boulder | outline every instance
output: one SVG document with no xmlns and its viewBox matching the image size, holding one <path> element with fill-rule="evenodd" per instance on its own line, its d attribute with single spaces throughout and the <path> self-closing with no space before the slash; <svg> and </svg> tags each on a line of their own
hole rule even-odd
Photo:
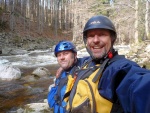
<svg viewBox="0 0 150 113">
<path fill-rule="evenodd" d="M 49 77 L 47 76 L 51 75 L 50 71 L 47 69 L 43 67 L 39 67 L 33 71 L 32 74 L 33 75 L 35 75 L 41 78 L 42 77 Z"/>
<path fill-rule="evenodd" d="M 27 50 L 19 49 L 12 49 L 10 52 L 11 55 L 18 55 L 27 54 L 28 53 Z"/>
<path fill-rule="evenodd" d="M 25 105 L 25 108 L 23 113 L 53 113 L 51 109 L 49 108 L 48 103 L 33 103 Z"/>
<path fill-rule="evenodd" d="M 3 80 L 8 80 L 19 79 L 21 76 L 21 72 L 19 68 L 9 65 L 0 65 L 0 79 Z"/>
<path fill-rule="evenodd" d="M 53 113 L 53 109 L 49 108 L 49 106 L 47 100 L 48 99 L 44 99 L 44 102 L 38 103 L 33 103 L 27 104 L 24 106 L 22 107 L 24 108 L 20 108 L 14 113 Z"/>
</svg>

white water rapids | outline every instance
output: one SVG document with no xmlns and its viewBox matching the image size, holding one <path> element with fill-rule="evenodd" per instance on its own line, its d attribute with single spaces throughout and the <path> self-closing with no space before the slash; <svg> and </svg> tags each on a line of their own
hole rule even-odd
<svg viewBox="0 0 150 113">
<path fill-rule="evenodd" d="M 0 56 L 0 65 L 3 64 L 11 65 L 15 66 L 28 67 L 40 66 L 50 64 L 56 64 L 57 62 L 57 60 L 52 51 L 51 53 L 49 50 L 34 50 L 36 51 L 31 51 L 27 53 L 22 55 L 18 55 L 4 56 Z"/>
<path fill-rule="evenodd" d="M 19 67 L 29 67 L 42 66 L 46 65 L 57 64 L 57 60 L 54 54 L 54 53 L 49 50 L 34 50 L 36 51 L 31 51 L 25 54 L 19 55 L 2 56 L 0 56 L 0 65 L 5 65 L 3 64 L 10 65 L 11 65 Z M 78 51 L 78 57 L 83 57 L 88 55 L 88 54 L 85 49 Z"/>
<path fill-rule="evenodd" d="M 37 50 L 31 51 L 25 54 L 19 55 L 4 56 L 0 56 L 0 65 L 7 64 L 7 65 L 11 65 L 19 67 L 29 67 L 42 66 L 46 65 L 57 64 L 57 60 L 54 54 L 54 52 L 51 52 L 50 49 L 48 50 Z M 85 56 L 89 56 L 88 52 L 87 54 L 85 47 L 84 49 L 79 50 L 77 53 L 78 56 L 76 57 L 80 58 Z M 117 46 L 116 48 L 120 50 L 121 49 L 123 49 L 124 53 L 126 50 L 129 51 L 129 46 Z"/>
</svg>

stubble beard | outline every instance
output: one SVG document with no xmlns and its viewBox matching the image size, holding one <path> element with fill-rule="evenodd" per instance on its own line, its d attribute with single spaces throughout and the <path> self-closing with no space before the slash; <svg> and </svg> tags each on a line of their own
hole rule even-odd
<svg viewBox="0 0 150 113">
<path fill-rule="evenodd" d="M 105 50 L 100 53 L 102 54 L 96 55 L 93 53 L 92 53 L 96 60 L 97 59 L 101 59 L 105 57 L 107 53 L 106 50 L 107 49 L 103 49 Z"/>
</svg>

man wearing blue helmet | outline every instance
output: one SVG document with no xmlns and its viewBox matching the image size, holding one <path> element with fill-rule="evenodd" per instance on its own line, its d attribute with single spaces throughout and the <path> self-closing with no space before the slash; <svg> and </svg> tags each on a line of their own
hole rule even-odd
<svg viewBox="0 0 150 113">
<path fill-rule="evenodd" d="M 63 68 L 66 72 L 66 70 L 71 70 L 69 69 L 73 67 L 72 66 L 77 62 L 77 52 L 76 48 L 73 43 L 72 43 L 68 41 L 63 41 L 59 42 L 56 46 L 54 51 L 55 53 L 55 55 L 57 58 L 58 63 L 62 69 Z"/>
<path fill-rule="evenodd" d="M 63 97 L 65 93 L 67 81 L 67 78 L 68 80 L 67 76 L 72 73 L 77 69 L 75 68 L 79 68 L 83 62 L 85 62 L 86 59 L 88 59 L 88 57 L 81 60 L 82 59 L 77 59 L 77 51 L 75 45 L 69 41 L 60 41 L 56 46 L 54 52 L 54 53 L 57 58 L 58 63 L 63 71 L 62 71 L 60 76 L 57 79 L 56 77 L 55 85 L 56 86 L 52 87 L 48 95 L 48 103 L 50 107 L 50 108 L 54 108 L 54 113 L 65 113 L 65 108 L 66 104 L 63 100 Z"/>
<path fill-rule="evenodd" d="M 102 104 L 106 102 L 100 102 L 98 105 L 100 106 L 94 106 L 100 111 L 95 111 L 98 113 L 150 113 L 150 89 L 149 91 L 150 83 L 150 70 L 149 70 L 142 68 L 136 63 L 129 60 L 124 57 L 120 58 L 117 51 L 115 50 L 113 46 L 115 41 L 117 37 L 117 35 L 115 27 L 111 20 L 107 17 L 102 15 L 98 15 L 90 18 L 85 25 L 83 32 L 83 38 L 86 48 L 88 52 L 92 58 L 92 62 L 87 63 L 89 68 L 98 64 L 102 65 L 104 70 L 103 69 L 102 74 L 98 75 L 101 76 L 99 80 L 98 89 L 99 94 L 101 98 L 101 100 L 105 101 L 110 104 Z M 78 105 L 74 106 L 72 103 L 73 100 L 70 99 L 73 93 L 71 92 L 69 99 L 69 104 L 71 107 L 69 112 L 75 111 L 75 110 L 79 111 L 79 110 L 84 108 L 84 106 L 90 106 L 90 104 L 89 103 L 82 105 L 78 106 Z M 106 64 L 103 66 L 104 61 Z M 78 95 L 80 95 L 80 92 L 78 92 Z M 82 96 L 79 97 L 82 98 Z M 109 109 L 104 109 L 107 108 Z"/>
</svg>

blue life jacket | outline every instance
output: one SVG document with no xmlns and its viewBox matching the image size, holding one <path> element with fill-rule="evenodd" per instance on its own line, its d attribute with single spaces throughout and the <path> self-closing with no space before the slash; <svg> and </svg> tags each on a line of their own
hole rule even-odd
<svg viewBox="0 0 150 113">
<path fill-rule="evenodd" d="M 65 113 L 65 108 L 66 104 L 63 100 L 62 102 L 63 98 L 66 88 L 67 78 L 67 74 L 64 72 L 63 71 L 61 75 L 57 80 L 56 78 L 55 85 L 57 86 L 52 87 L 48 95 L 48 100 L 49 106 L 50 108 L 54 108 L 54 113 Z"/>
</svg>

